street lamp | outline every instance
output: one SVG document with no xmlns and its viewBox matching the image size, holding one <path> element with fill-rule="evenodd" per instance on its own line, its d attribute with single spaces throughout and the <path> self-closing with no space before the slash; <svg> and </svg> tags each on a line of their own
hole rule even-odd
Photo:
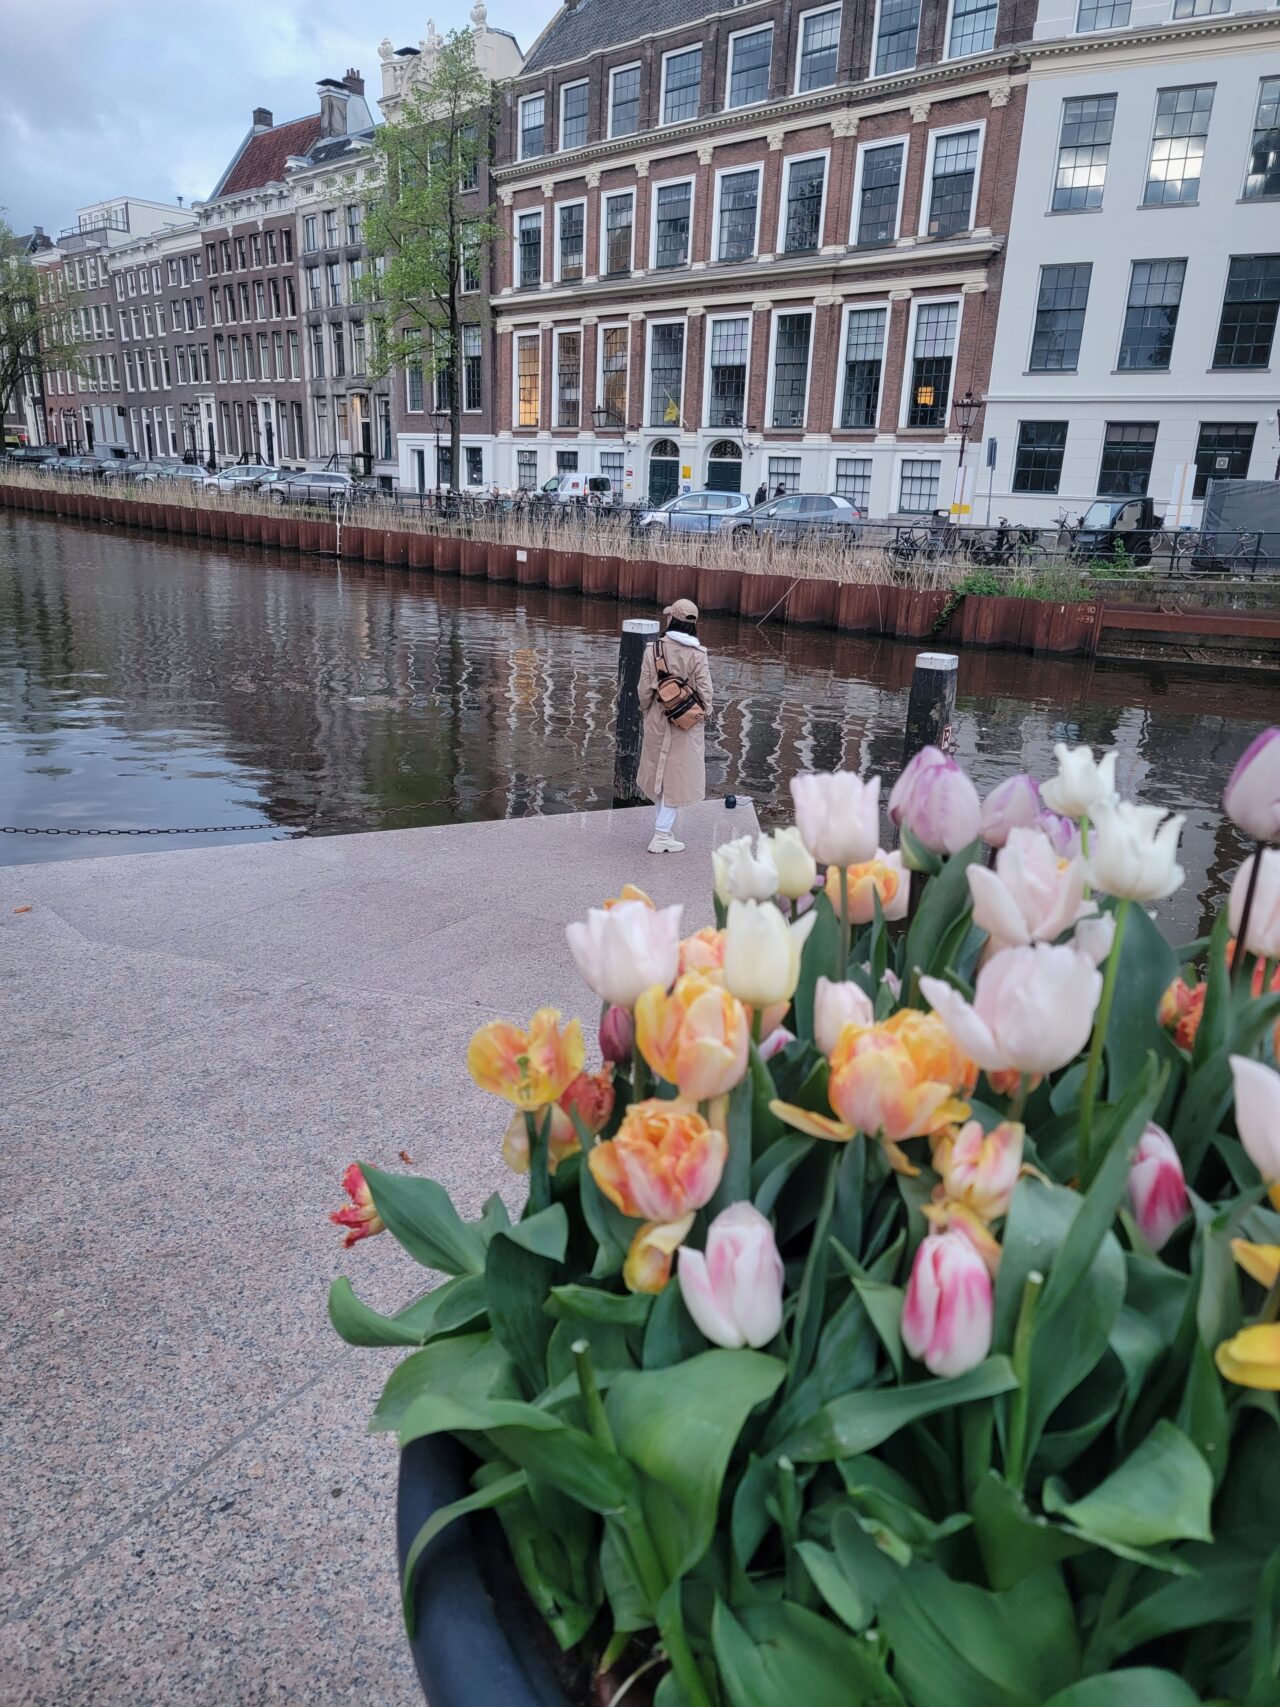
<svg viewBox="0 0 1280 1707">
<path fill-rule="evenodd" d="M 601 405 L 592 409 L 591 413 L 594 427 L 598 432 L 609 431 L 626 432 L 626 423 L 616 412 L 607 406 Z"/>
<path fill-rule="evenodd" d="M 434 431 L 435 439 L 435 463 L 436 485 L 438 492 L 443 483 L 440 478 L 440 439 L 442 427 L 450 421 L 449 411 L 436 409 L 430 412 L 430 417 Z M 450 487 L 455 484 L 454 477 L 454 471 L 450 469 Z"/>
<path fill-rule="evenodd" d="M 981 405 L 980 400 L 974 398 L 970 389 L 966 389 L 963 397 L 956 399 L 953 404 L 953 412 L 960 431 L 960 447 L 958 469 L 958 492 L 956 503 L 960 506 L 958 518 L 962 518 L 965 503 L 964 460 L 969 434 Z"/>
</svg>

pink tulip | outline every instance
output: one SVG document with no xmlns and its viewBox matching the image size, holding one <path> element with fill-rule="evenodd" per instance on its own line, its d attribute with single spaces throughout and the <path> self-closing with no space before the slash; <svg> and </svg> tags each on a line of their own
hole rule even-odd
<svg viewBox="0 0 1280 1707">
<path fill-rule="evenodd" d="M 1236 1125 L 1241 1142 L 1263 1179 L 1270 1185 L 1280 1181 L 1280 1072 L 1249 1057 L 1231 1056 L 1230 1061 L 1234 1084 Z"/>
<path fill-rule="evenodd" d="M 1188 1213 L 1189 1202 L 1181 1160 L 1170 1138 L 1159 1126 L 1149 1122 L 1140 1140 L 1129 1171 L 1128 1194 L 1131 1207 L 1142 1234 L 1154 1251 L 1160 1251 Z"/>
<path fill-rule="evenodd" d="M 1025 1132 L 1021 1124 L 1005 1120 L 986 1133 L 979 1122 L 971 1119 L 949 1140 L 937 1142 L 933 1158 L 948 1200 L 972 1210 L 984 1223 L 1006 1215 L 1019 1177 Z"/>
<path fill-rule="evenodd" d="M 955 760 L 931 745 L 917 754 L 902 771 L 890 795 L 888 806 L 891 822 L 906 829 L 926 847 L 936 854 L 953 854 L 976 839 L 981 831 L 981 803 L 972 782 Z"/>
<path fill-rule="evenodd" d="M 872 1026 L 875 1017 L 872 1001 L 858 984 L 851 982 L 834 982 L 821 975 L 816 984 L 814 1003 L 814 1041 L 821 1054 L 829 1056 L 834 1050 L 842 1032 L 850 1024 L 860 1027 Z"/>
<path fill-rule="evenodd" d="M 797 827 L 804 845 L 819 864 L 846 865 L 872 860 L 879 843 L 879 811 L 880 779 L 876 777 L 864 782 L 852 772 L 804 773 L 792 778 L 791 787 Z"/>
<path fill-rule="evenodd" d="M 994 870 L 974 864 L 966 872 L 973 903 L 973 922 L 988 933 L 995 949 L 1038 941 L 1053 942 L 1080 919 L 1096 911 L 1096 904 L 1085 900 L 1086 870 L 1081 858 L 1062 864 L 1047 837 L 1038 829 L 1012 828 L 1006 842 L 997 854 Z"/>
<path fill-rule="evenodd" d="M 1042 807 L 1038 780 L 1026 773 L 1020 773 L 1009 778 L 991 791 L 983 802 L 981 810 L 981 833 L 983 841 L 996 849 L 1005 846 L 1011 830 L 1034 825 Z"/>
<path fill-rule="evenodd" d="M 1238 761 L 1224 793 L 1224 811 L 1239 827 L 1258 841 L 1273 843 L 1280 842 L 1280 728 L 1272 727 L 1257 736 Z"/>
<path fill-rule="evenodd" d="M 760 1044 L 758 1051 L 761 1061 L 767 1061 L 796 1041 L 795 1034 L 780 1024 L 768 1033 Z"/>
<path fill-rule="evenodd" d="M 1268 959 L 1280 956 L 1280 849 L 1263 848 L 1246 860 L 1233 879 L 1228 907 L 1230 925 L 1233 935 L 1238 936 L 1243 922 L 1244 902 L 1255 860 L 1261 860 L 1249 918 L 1245 949 L 1252 954 Z"/>
<path fill-rule="evenodd" d="M 726 1349 L 761 1348 L 778 1334 L 782 1319 L 783 1267 L 770 1221 L 746 1201 L 732 1204 L 713 1219 L 707 1233 L 705 1253 L 682 1246 L 679 1252 L 678 1280 L 685 1307 L 707 1340 Z"/>
<path fill-rule="evenodd" d="M 681 906 L 673 906 L 659 910 L 638 899 L 622 900 L 607 909 L 590 909 L 586 923 L 576 922 L 567 926 L 566 935 L 575 964 L 588 986 L 605 1002 L 632 1009 L 642 991 L 656 984 L 668 989 L 676 978 L 679 959 Z"/>
<path fill-rule="evenodd" d="M 1069 818 L 1046 809 L 1039 813 L 1034 825 L 1045 834 L 1059 857 L 1074 858 L 1081 852 L 1081 839 L 1078 825 Z"/>
<path fill-rule="evenodd" d="M 918 1248 L 907 1290 L 901 1324 L 903 1345 L 936 1376 L 949 1377 L 964 1373 L 984 1361 L 990 1349 L 993 1329 L 993 1287 L 988 1269 L 968 1237 L 957 1231 L 929 1234 Z"/>
<path fill-rule="evenodd" d="M 634 1025 L 631 1014 L 627 1008 L 615 1004 L 608 1008 L 601 1022 L 599 1030 L 599 1045 L 603 1059 L 616 1065 L 628 1063 L 632 1060 L 634 1045 Z"/>
<path fill-rule="evenodd" d="M 972 1005 L 948 983 L 936 978 L 922 977 L 919 987 L 962 1051 L 986 1072 L 1012 1070 L 1033 1074 L 1048 1074 L 1073 1061 L 1088 1041 L 1102 987 L 1102 975 L 1089 959 L 1072 947 L 1039 943 L 1001 950 L 978 971 Z"/>
</svg>

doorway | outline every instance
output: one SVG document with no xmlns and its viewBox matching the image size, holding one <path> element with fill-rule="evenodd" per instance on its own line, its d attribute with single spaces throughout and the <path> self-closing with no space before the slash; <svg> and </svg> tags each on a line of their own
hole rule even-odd
<svg viewBox="0 0 1280 1707">
<path fill-rule="evenodd" d="M 679 449 L 675 442 L 670 440 L 661 440 L 654 444 L 650 458 L 648 493 L 650 503 L 657 506 L 676 496 L 679 489 Z"/>
<path fill-rule="evenodd" d="M 722 440 L 713 444 L 710 449 L 707 468 L 707 488 L 713 491 L 739 493 L 742 489 L 742 451 L 740 446 L 731 440 Z"/>
</svg>

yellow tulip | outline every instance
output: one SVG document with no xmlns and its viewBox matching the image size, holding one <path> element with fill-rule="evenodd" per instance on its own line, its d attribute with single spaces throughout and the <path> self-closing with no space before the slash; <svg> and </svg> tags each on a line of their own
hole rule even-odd
<svg viewBox="0 0 1280 1707">
<path fill-rule="evenodd" d="M 707 1101 L 727 1093 L 742 1080 L 747 1070 L 751 1023 L 743 1003 L 705 976 L 693 971 L 678 979 L 670 995 L 657 985 L 645 991 L 636 1003 L 636 1044 L 652 1070 L 669 1083 L 677 1085 L 682 1097 L 692 1102 Z"/>
<path fill-rule="evenodd" d="M 624 1282 L 631 1293 L 660 1293 L 669 1281 L 674 1254 L 692 1229 L 695 1216 L 691 1213 L 672 1223 L 646 1222 L 639 1229 L 632 1240 L 623 1268 Z"/>
<path fill-rule="evenodd" d="M 1280 1275 L 1280 1245 L 1261 1245 L 1234 1238 L 1231 1243 L 1232 1253 L 1237 1264 L 1258 1283 L 1268 1290 L 1276 1285 Z"/>
<path fill-rule="evenodd" d="M 585 1049 L 580 1023 L 575 1018 L 560 1032 L 558 1011 L 545 1007 L 535 1012 L 527 1033 L 504 1021 L 495 1021 L 475 1032 L 467 1052 L 467 1066 L 477 1087 L 499 1096 L 523 1112 L 533 1112 L 558 1101 L 584 1067 Z"/>
<path fill-rule="evenodd" d="M 1216 1348 L 1215 1361 L 1222 1376 L 1235 1384 L 1258 1390 L 1280 1391 L 1280 1323 L 1269 1323 L 1246 1327 Z"/>
</svg>

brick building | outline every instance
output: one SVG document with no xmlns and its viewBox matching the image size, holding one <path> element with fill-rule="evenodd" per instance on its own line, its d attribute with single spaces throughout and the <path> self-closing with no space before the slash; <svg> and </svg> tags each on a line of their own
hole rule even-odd
<svg viewBox="0 0 1280 1707">
<path fill-rule="evenodd" d="M 876 513 L 925 513 L 950 500 L 960 448 L 954 400 L 986 391 L 1025 99 L 1026 59 L 1014 44 L 1031 33 L 1033 0 L 900 0 L 803 6 L 788 0 L 581 0 L 562 9 L 532 49 L 505 103 L 494 172 L 504 233 L 496 276 L 498 480 L 529 487 L 566 468 L 609 474 L 631 500 L 707 485 L 754 491 L 758 484 L 843 492 Z"/>
</svg>

